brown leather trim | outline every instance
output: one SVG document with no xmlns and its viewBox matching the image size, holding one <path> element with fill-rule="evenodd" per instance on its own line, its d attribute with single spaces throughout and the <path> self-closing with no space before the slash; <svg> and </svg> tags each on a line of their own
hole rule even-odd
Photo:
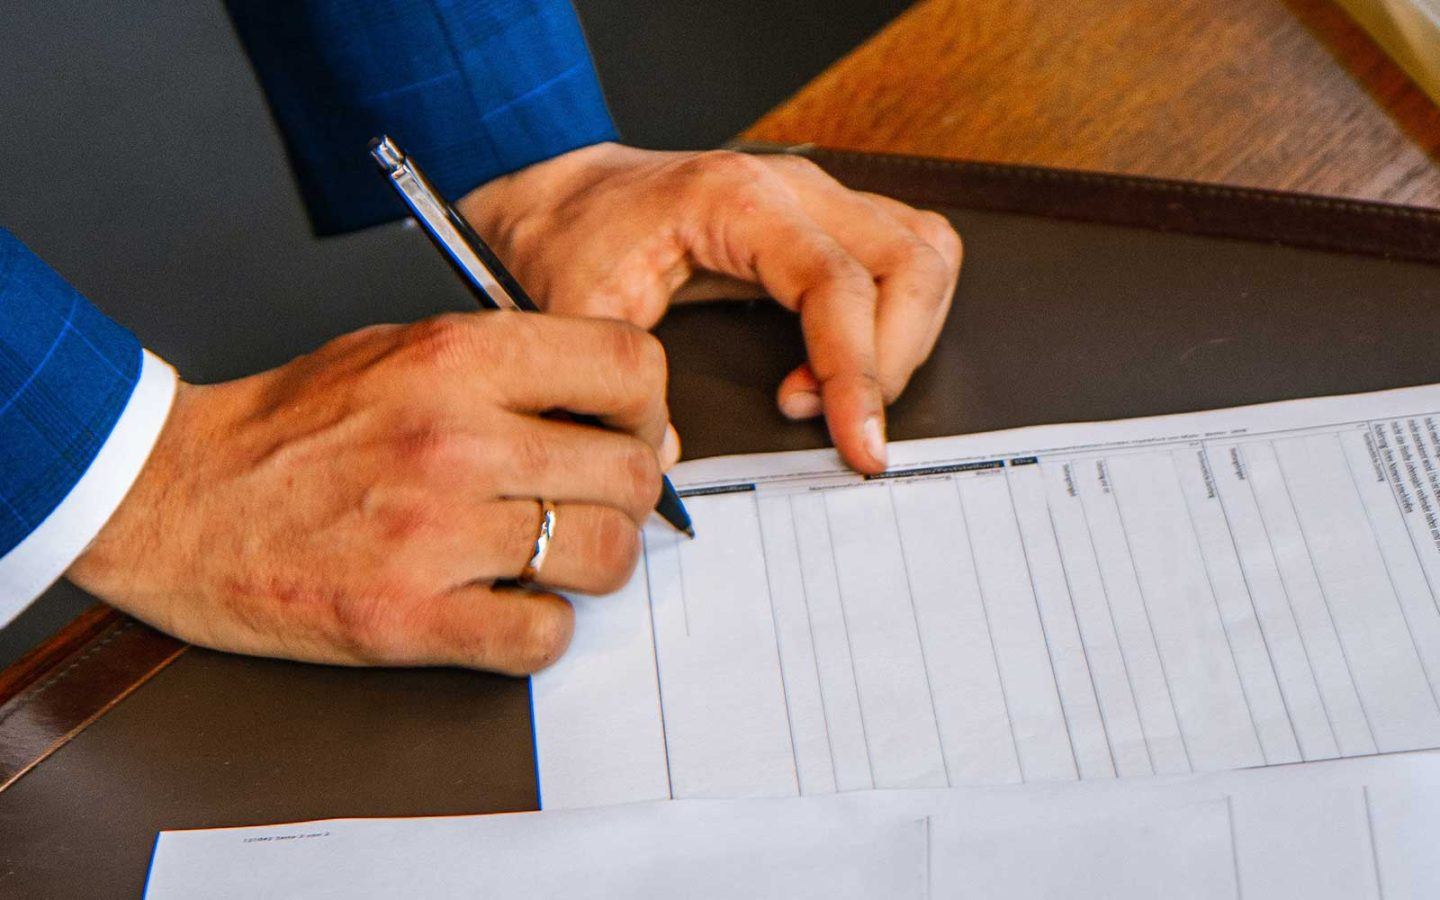
<svg viewBox="0 0 1440 900">
<path fill-rule="evenodd" d="M 186 645 L 106 607 L 95 607 L 83 614 L 52 639 L 0 674 L 0 688 L 9 695 L 0 708 L 0 792 L 9 786 L 179 656 Z"/>
<path fill-rule="evenodd" d="M 30 685 L 44 677 L 74 651 L 119 618 L 120 614 L 106 604 L 95 604 L 41 644 L 34 648 L 0 672 L 0 705 L 4 704 Z"/>
<path fill-rule="evenodd" d="M 918 205 L 1008 212 L 1258 241 L 1440 264 L 1440 209 L 1417 207 L 1229 186 L 1111 174 L 839 150 L 807 145 L 789 147 L 736 141 L 731 147 L 748 152 L 793 154 L 810 158 L 848 186 L 893 196 Z"/>
</svg>

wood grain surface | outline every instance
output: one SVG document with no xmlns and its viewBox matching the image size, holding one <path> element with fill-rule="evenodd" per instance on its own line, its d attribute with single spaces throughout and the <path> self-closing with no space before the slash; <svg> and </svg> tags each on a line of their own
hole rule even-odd
<svg viewBox="0 0 1440 900">
<path fill-rule="evenodd" d="M 1177 178 L 1440 207 L 1440 110 L 1336 5 L 1323 0 L 924 0 L 757 123 L 743 137 L 756 140 Z"/>
</svg>

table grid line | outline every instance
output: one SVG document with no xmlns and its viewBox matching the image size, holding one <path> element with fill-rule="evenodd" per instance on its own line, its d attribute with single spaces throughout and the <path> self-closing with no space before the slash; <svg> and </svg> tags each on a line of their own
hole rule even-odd
<svg viewBox="0 0 1440 900">
<path fill-rule="evenodd" d="M 1292 593 L 1288 579 L 1275 551 L 1273 532 L 1252 481 L 1248 476 L 1245 480 L 1266 537 L 1266 544 L 1286 601 L 1286 606 L 1299 641 L 1316 694 L 1326 718 L 1327 728 L 1336 747 L 1337 756 L 1344 756 L 1327 699 L 1314 668 L 1314 664 L 1304 630 L 1299 626 L 1299 618 L 1295 611 Z M 1236 444 L 1235 449 L 1246 473 L 1254 473 L 1243 445 Z M 1304 752 L 1302 743 L 1302 757 Z"/>
<path fill-rule="evenodd" d="M 1054 689 L 1056 702 L 1059 707 L 1074 770 L 1078 779 L 1080 770 L 1069 713 L 1059 683 L 1059 675 L 1043 612 L 1040 603 L 1040 594 L 1035 581 L 1034 572 L 1019 515 L 1010 480 L 1010 466 L 1003 470 L 1007 496 L 1015 523 L 1016 536 L 1021 549 L 1036 615 L 1049 664 L 1052 685 Z"/>
<path fill-rule="evenodd" d="M 1190 530 L 1200 557 L 1202 569 L 1205 573 L 1208 591 L 1225 639 L 1232 670 L 1241 693 L 1263 764 L 1269 765 L 1269 758 L 1260 734 L 1260 729 L 1255 717 L 1254 710 L 1244 678 L 1241 673 L 1230 630 L 1220 606 L 1219 595 L 1216 590 L 1210 561 L 1201 539 L 1192 504 L 1181 481 L 1173 449 L 1168 455 L 1171 472 L 1185 507 Z M 1218 486 L 1215 492 L 1218 498 Z"/>
<path fill-rule="evenodd" d="M 1233 526 L 1225 499 L 1225 489 L 1216 478 L 1215 483 L 1216 498 L 1225 522 L 1230 542 L 1254 620 L 1265 651 L 1270 670 L 1296 749 L 1297 755 L 1303 760 L 1304 754 L 1299 732 L 1295 725 L 1291 704 L 1284 682 L 1280 677 L 1275 661 L 1269 634 L 1260 616 L 1249 574 L 1240 553 Z M 1214 472 L 1207 447 L 1201 447 L 1208 467 Z"/>
<path fill-rule="evenodd" d="M 827 495 L 821 494 L 821 506 L 825 521 L 827 538 L 835 579 L 838 605 L 841 613 L 842 625 L 845 635 L 860 722 L 862 737 L 864 742 L 872 789 L 877 787 L 875 775 L 874 763 L 864 709 L 863 697 L 858 684 L 858 673 L 855 668 L 855 658 L 844 597 L 844 591 L 839 575 L 840 571 L 834 543 L 833 531 Z"/>
<path fill-rule="evenodd" d="M 1006 728 L 1009 734 L 1017 772 L 1022 783 L 1026 780 L 1024 762 L 1020 751 L 1003 670 L 999 662 L 999 654 L 995 645 L 993 628 L 983 582 L 980 576 L 978 561 L 970 535 L 972 531 L 960 481 L 952 476 L 961 515 L 961 520 L 966 532 L 966 542 L 975 576 L 977 592 L 1000 693 L 1006 721 Z"/>
<path fill-rule="evenodd" d="M 1094 698 L 1108 757 L 1113 775 L 1118 776 L 1119 770 L 1105 710 L 1105 704 L 1099 692 L 1090 658 L 1090 652 L 1084 629 L 1075 606 L 1074 591 L 1069 571 L 1061 545 L 1052 507 L 1047 493 L 1046 498 L 1046 510 L 1056 548 L 1057 557 L 1070 602 L 1070 611 L 1080 642 L 1080 647 L 1089 681 L 1091 693 Z"/>
<path fill-rule="evenodd" d="M 795 515 L 793 497 L 787 497 L 786 502 L 793 538 L 795 542 L 796 558 L 800 569 L 799 578 L 802 600 L 805 609 L 806 623 L 812 650 L 811 656 L 819 698 L 833 783 L 839 789 L 838 767 L 835 758 L 833 739 L 830 729 L 829 714 L 824 681 L 821 676 L 819 664 L 819 648 L 815 636 L 809 597 L 809 588 L 805 578 L 804 551 L 799 538 L 799 533 Z"/>
<path fill-rule="evenodd" d="M 926 689 L 936 736 L 938 749 L 947 787 L 953 785 L 946 756 L 944 738 L 940 728 L 939 718 L 924 639 L 919 624 L 908 557 L 904 548 L 904 541 L 898 514 L 894 500 L 892 483 L 885 483 L 887 501 L 891 511 L 895 530 L 896 541 L 899 548 L 911 613 L 911 617 L 921 658 L 921 667 L 925 675 Z"/>
<path fill-rule="evenodd" d="M 1136 717 L 1151 774 L 1155 774 L 1155 763 L 1150 739 L 1146 731 L 1144 717 L 1141 713 L 1139 700 L 1135 690 L 1134 678 L 1130 670 L 1129 659 L 1125 652 L 1110 596 L 1110 591 L 1100 559 L 1099 549 L 1095 541 L 1093 526 L 1083 491 L 1077 488 L 1075 495 L 1078 502 L 1092 554 L 1096 562 L 1096 569 L 1113 635 L 1115 639 L 1132 704 Z M 1073 479 L 1074 462 L 1068 462 L 1062 464 L 1070 468 Z"/>
<path fill-rule="evenodd" d="M 1097 464 L 1102 467 L 1104 482 L 1109 485 L 1108 494 L 1115 507 L 1128 557 L 1128 563 L 1131 569 L 1141 601 L 1152 644 L 1155 648 L 1167 694 L 1175 721 L 1180 742 L 1188 770 L 1194 772 L 1194 767 L 1185 735 L 1185 727 L 1178 709 L 1175 704 L 1173 689 L 1162 651 L 1155 633 L 1152 617 L 1144 586 L 1141 581 L 1134 554 L 1133 547 L 1118 493 L 1102 458 Z"/>
<path fill-rule="evenodd" d="M 1296 520 L 1301 539 L 1306 551 L 1327 615 L 1344 663 L 1351 687 L 1354 692 L 1362 714 L 1372 745 L 1379 749 L 1370 715 L 1355 679 L 1348 652 L 1335 622 L 1333 609 L 1328 592 L 1320 575 L 1304 522 L 1295 503 L 1289 480 L 1280 455 L 1271 442 L 1271 451 L 1274 455 L 1286 496 Z"/>
<path fill-rule="evenodd" d="M 1340 454 L 1346 465 L 1357 501 L 1364 511 L 1368 528 L 1377 556 L 1382 562 L 1397 608 L 1406 626 L 1407 635 L 1415 652 L 1417 661 L 1425 678 L 1430 695 L 1438 713 L 1440 713 L 1440 697 L 1436 693 L 1434 681 L 1426 664 L 1415 636 L 1413 625 L 1400 597 L 1400 592 L 1388 559 L 1386 558 L 1376 530 L 1373 514 L 1360 491 L 1354 468 L 1337 434 L 1336 439 Z M 1423 571 L 1423 561 L 1417 557 L 1416 564 Z M 1401 524 L 1408 533 L 1408 524 L 1402 520 Z"/>
<path fill-rule="evenodd" d="M 776 659 L 785 711 L 792 762 L 792 767 L 797 795 L 802 793 L 799 770 L 798 751 L 796 746 L 793 715 L 790 702 L 790 692 L 786 677 L 786 669 L 780 642 L 780 631 L 775 609 L 773 588 L 770 571 L 768 550 L 764 532 L 764 523 L 755 494 L 751 492 L 757 528 L 760 540 L 762 568 L 765 575 L 767 602 L 770 612 Z"/>
<path fill-rule="evenodd" d="M 654 656 L 656 676 L 656 686 L 667 783 L 668 799 L 675 799 L 673 776 L 668 740 L 668 729 L 665 711 L 663 680 L 660 670 L 659 636 L 655 626 L 654 611 L 654 593 L 650 589 L 651 581 L 648 542 L 642 538 L 642 551 L 652 644 L 654 649 Z"/>
</svg>

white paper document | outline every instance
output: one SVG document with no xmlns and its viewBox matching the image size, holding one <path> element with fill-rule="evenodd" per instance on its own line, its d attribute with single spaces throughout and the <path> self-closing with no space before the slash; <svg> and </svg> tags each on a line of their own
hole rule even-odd
<svg viewBox="0 0 1440 900">
<path fill-rule="evenodd" d="M 1440 754 L 1406 754 L 1203 775 L 928 790 L 851 792 L 786 799 L 657 802 L 590 809 L 492 816 L 335 821 L 161 834 L 146 895 L 153 900 L 181 897 L 458 897 L 465 896 L 724 897 L 1129 898 L 1291 898 L 1337 900 L 1418 898 L 1440 896 L 1440 871 L 1433 848 L 1440 823 Z"/>
<path fill-rule="evenodd" d="M 249 898 L 469 898 L 478 897 L 733 898 L 926 898 L 929 822 L 902 809 L 824 807 L 797 801 L 641 804 L 596 810 L 437 818 L 333 820 L 260 827 L 164 832 L 158 840 L 146 891 L 147 900 Z"/>
<path fill-rule="evenodd" d="M 608 598 L 578 598 L 575 640 L 566 657 L 532 682 L 542 804 L 556 809 L 652 799 L 806 795 L 875 788 L 939 787 L 1225 770 L 1440 746 L 1440 386 L 1127 421 L 1051 426 L 891 445 L 891 472 L 870 480 L 845 471 L 831 451 L 724 458 L 684 464 L 673 471 L 700 536 L 688 542 L 657 524 L 646 531 L 644 560 L 628 588 Z"/>
<path fill-rule="evenodd" d="M 838 809 L 865 808 L 882 815 L 926 816 L 930 824 L 930 896 L 937 898 L 1006 897 L 1185 898 L 1305 898 L 1309 900 L 1383 900 L 1440 896 L 1440 867 L 1433 862 L 1440 817 L 1440 754 L 1392 755 L 1200 775 L 1039 783 L 999 787 L 906 791 L 853 792 L 806 799 L 828 801 Z"/>
<path fill-rule="evenodd" d="M 963 792 L 851 792 L 841 803 L 822 797 L 777 800 L 661 802 L 582 810 L 491 816 L 323 821 L 243 828 L 166 832 L 159 837 L 146 895 L 151 900 L 204 896 L 218 898 L 522 897 L 687 898 L 823 898 L 1156 897 L 1203 900 L 1236 896 L 1230 810 L 1223 796 L 1148 798 L 1125 804 L 1123 814 L 1091 812 L 1060 800 L 1064 813 L 1038 815 L 1029 804 L 983 803 L 991 816 L 972 815 Z"/>
</svg>

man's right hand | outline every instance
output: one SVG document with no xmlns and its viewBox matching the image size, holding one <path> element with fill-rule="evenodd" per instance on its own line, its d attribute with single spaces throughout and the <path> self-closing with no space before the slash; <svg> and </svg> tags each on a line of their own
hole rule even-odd
<svg viewBox="0 0 1440 900">
<path fill-rule="evenodd" d="M 539 497 L 557 504 L 555 536 L 539 580 L 549 588 L 601 594 L 624 584 L 639 554 L 639 528 L 657 501 L 662 470 L 678 459 L 679 443 L 668 424 L 665 359 L 659 343 L 638 328 L 615 322 L 508 313 L 447 315 L 406 326 L 375 326 L 343 337 L 276 370 L 214 386 L 183 386 L 147 465 L 122 505 L 68 575 L 75 583 L 158 628 L 196 644 L 242 653 L 354 665 L 455 665 L 513 673 L 533 672 L 556 660 L 570 641 L 574 611 L 557 594 L 494 585 L 517 576 L 530 557 L 541 519 Z M 598 415 L 612 432 L 542 417 L 554 409 Z"/>
</svg>

